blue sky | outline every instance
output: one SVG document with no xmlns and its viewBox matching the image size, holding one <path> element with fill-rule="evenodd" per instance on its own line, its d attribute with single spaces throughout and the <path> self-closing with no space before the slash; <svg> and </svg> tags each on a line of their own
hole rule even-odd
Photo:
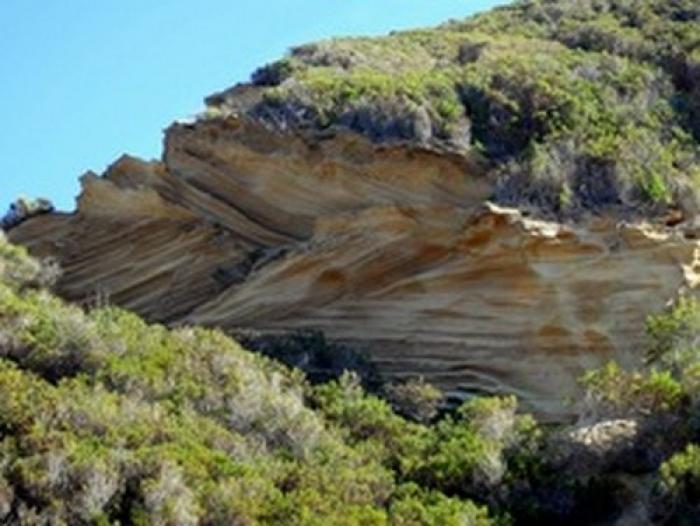
<svg viewBox="0 0 700 526">
<path fill-rule="evenodd" d="M 160 157 L 162 130 L 175 119 L 190 116 L 202 109 L 202 97 L 247 79 L 255 67 L 279 57 L 292 45 L 334 36 L 381 34 L 396 29 L 433 25 L 449 18 L 458 18 L 508 2 L 504 0 L 122 0 L 0 0 L 0 211 L 19 194 L 50 197 L 61 209 L 72 209 L 79 189 L 78 176 L 90 169 L 100 173 L 123 152 L 150 159 Z"/>
</svg>

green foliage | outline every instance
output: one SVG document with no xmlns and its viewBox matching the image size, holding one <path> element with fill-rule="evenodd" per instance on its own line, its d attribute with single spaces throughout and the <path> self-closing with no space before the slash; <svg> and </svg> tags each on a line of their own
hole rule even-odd
<svg viewBox="0 0 700 526">
<path fill-rule="evenodd" d="M 700 113 L 697 6 L 676 1 L 648 0 L 586 0 L 578 2 L 555 0 L 530 0 L 430 29 L 396 32 L 382 38 L 342 38 L 301 46 L 281 60 L 258 70 L 252 79 L 262 90 L 263 101 L 250 109 L 250 116 L 288 127 L 317 128 L 344 126 L 378 141 L 411 141 L 468 155 L 485 154 L 492 162 L 500 183 L 493 198 L 508 204 L 537 206 L 543 212 L 575 216 L 585 210 L 632 209 L 652 215 L 686 202 L 697 186 L 692 174 L 700 165 L 698 117 Z"/>
<path fill-rule="evenodd" d="M 592 405 L 598 415 L 615 416 L 641 415 L 646 416 L 661 412 L 666 412 L 678 410 L 684 402 L 684 391 L 682 385 L 667 371 L 652 371 L 648 373 L 624 370 L 614 363 L 609 363 L 601 369 L 587 372 L 582 381 L 587 391 L 588 403 Z"/>
<path fill-rule="evenodd" d="M 7 286 L 14 288 L 28 286 L 49 286 L 53 284 L 57 278 L 60 272 L 55 262 L 51 261 L 41 262 L 29 257 L 26 251 L 23 247 L 16 246 L 9 243 L 5 240 L 4 234 L 0 231 L 0 281 Z"/>
<path fill-rule="evenodd" d="M 685 450 L 674 455 L 660 467 L 659 498 L 663 516 L 669 523 L 690 524 L 697 521 L 700 516 L 700 447 L 694 444 L 689 444 Z"/>
<path fill-rule="evenodd" d="M 400 481 L 414 483 L 446 494 L 481 498 L 517 479 L 534 460 L 541 436 L 533 420 L 528 415 L 518 415 L 516 398 L 490 398 L 478 399 L 465 403 L 454 416 L 447 416 L 431 426 L 405 420 L 394 413 L 388 403 L 376 397 L 364 394 L 355 375 L 347 374 L 338 380 L 315 388 L 314 399 L 320 411 L 337 426 L 350 443 L 373 450 L 385 465 L 396 471 Z"/>
<path fill-rule="evenodd" d="M 411 139 L 417 134 L 416 127 L 421 125 L 419 116 L 423 111 L 429 120 L 423 133 L 428 134 L 436 133 L 447 137 L 450 128 L 464 116 L 464 111 L 454 86 L 454 80 L 449 71 L 408 71 L 400 73 L 357 68 L 339 75 L 337 69 L 330 67 L 319 67 L 301 71 L 294 77 L 296 83 L 279 85 L 266 92 L 264 100 L 273 105 L 290 105 L 301 108 L 310 116 L 315 126 L 326 127 L 339 121 L 349 122 L 351 126 L 378 137 L 385 134 L 398 138 Z M 384 107 L 383 111 L 374 112 L 374 107 Z"/>
<path fill-rule="evenodd" d="M 661 466 L 660 471 L 662 478 L 662 482 L 666 491 L 677 493 L 688 492 L 700 497 L 700 449 L 697 445 L 691 444 L 682 452 L 675 455 Z"/>
<path fill-rule="evenodd" d="M 442 392 L 433 386 L 427 383 L 421 377 L 389 386 L 389 398 L 393 407 L 398 413 L 423 423 L 429 422 L 437 416 L 439 407 L 443 400 L 443 396 Z"/>
<path fill-rule="evenodd" d="M 697 299 L 691 296 L 681 296 L 675 304 L 667 312 L 651 316 L 647 320 L 646 330 L 649 341 L 649 346 L 646 357 L 648 362 L 659 364 L 672 373 L 681 383 L 687 396 L 695 403 L 700 399 L 700 305 Z"/>
<path fill-rule="evenodd" d="M 360 444 L 375 451 L 374 455 L 386 465 L 403 472 L 408 471 L 414 457 L 420 456 L 420 452 L 425 443 L 431 439 L 431 430 L 425 426 L 405 420 L 393 412 L 390 405 L 386 401 L 364 393 L 357 375 L 353 373 L 346 373 L 339 380 L 314 387 L 313 403 L 324 417 L 335 425 L 350 444 Z"/>
<path fill-rule="evenodd" d="M 475 506 L 472 502 L 449 498 L 438 492 L 423 491 L 414 482 L 400 487 L 391 506 L 392 524 L 396 526 L 416 526 L 420 525 L 431 526 L 484 526 L 490 524 L 486 510 Z"/>
<path fill-rule="evenodd" d="M 657 315 L 650 316 L 647 321 L 646 329 L 650 344 L 647 357 L 650 362 L 661 360 L 668 365 L 682 365 L 697 359 L 696 350 L 698 343 L 697 339 L 700 334 L 700 305 L 696 299 L 691 297 L 680 297 L 678 301 L 669 312 Z"/>
</svg>

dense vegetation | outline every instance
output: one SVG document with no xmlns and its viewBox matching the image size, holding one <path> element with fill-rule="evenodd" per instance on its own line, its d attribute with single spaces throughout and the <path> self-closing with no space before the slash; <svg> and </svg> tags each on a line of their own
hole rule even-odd
<svg viewBox="0 0 700 526">
<path fill-rule="evenodd" d="M 473 154 L 478 152 L 491 161 L 497 186 L 494 198 L 503 203 L 535 206 L 536 210 L 572 217 L 584 210 L 611 210 L 657 214 L 674 207 L 692 211 L 696 210 L 695 189 L 700 181 L 700 7 L 695 0 L 527 0 L 462 21 L 453 21 L 437 28 L 394 33 L 384 38 L 342 38 L 294 48 L 286 58 L 257 70 L 252 82 L 263 89 L 262 100 L 246 110 L 254 117 L 274 126 L 313 129 L 343 126 L 364 134 L 377 141 L 402 140 Z M 223 111 L 242 102 L 224 94 L 209 99 L 210 109 Z"/>
<path fill-rule="evenodd" d="M 28 524 L 368 524 L 488 524 L 490 520 L 485 506 L 411 483 L 409 473 L 437 476 L 428 462 L 440 462 L 437 437 L 424 426 L 408 422 L 393 414 L 385 402 L 364 396 L 353 377 L 313 390 L 300 374 L 247 351 L 218 331 L 190 328 L 170 331 L 159 325 L 149 326 L 134 315 L 109 306 L 86 313 L 57 299 L 43 288 L 56 271 L 28 258 L 25 251 L 0 241 L 0 522 Z M 488 450 L 499 462 L 501 442 L 481 434 L 462 419 L 444 424 L 442 431 L 465 443 L 473 451 L 449 472 L 453 484 L 460 477 L 492 477 L 479 452 Z M 399 458 L 407 475 L 398 478 Z M 430 449 L 434 457 L 422 457 Z"/>
<path fill-rule="evenodd" d="M 35 261 L 0 237 L 0 522 L 12 524 L 149 524 L 392 525 L 585 524 L 638 514 L 661 525 L 700 519 L 700 305 L 684 299 L 669 313 L 649 319 L 649 358 L 657 368 L 626 372 L 613 363 L 584 377 L 586 396 L 576 405 L 581 415 L 576 427 L 546 428 L 519 411 L 516 398 L 476 398 L 451 411 L 439 408 L 440 393 L 420 380 L 388 388 L 388 401 L 365 392 L 355 374 L 313 386 L 300 373 L 244 349 L 220 332 L 190 327 L 169 330 L 111 306 L 84 310 L 55 298 L 47 288 L 58 274 L 54 265 Z"/>
</svg>

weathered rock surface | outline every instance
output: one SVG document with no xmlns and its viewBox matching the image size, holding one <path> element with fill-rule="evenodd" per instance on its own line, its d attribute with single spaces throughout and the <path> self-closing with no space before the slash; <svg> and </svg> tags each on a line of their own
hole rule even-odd
<svg viewBox="0 0 700 526">
<path fill-rule="evenodd" d="M 569 411 L 563 401 L 577 389 L 575 379 L 585 369 L 614 358 L 624 364 L 639 363 L 645 314 L 662 308 L 681 288 L 697 286 L 700 268 L 695 230 L 687 222 L 675 227 L 623 222 L 611 217 L 594 217 L 569 225 L 527 218 L 522 212 L 486 203 L 493 188 L 479 163 L 457 155 L 398 144 L 379 146 L 346 131 L 319 135 L 272 131 L 247 119 L 231 117 L 175 125 L 168 130 L 163 162 L 147 163 L 124 156 L 101 177 L 85 175 L 76 213 L 36 216 L 10 231 L 11 240 L 27 245 L 34 254 L 57 256 L 65 271 L 58 292 L 72 300 L 83 301 L 102 295 L 155 321 L 277 331 L 320 328 L 329 338 L 363 348 L 387 378 L 421 375 L 456 397 L 475 391 L 515 393 L 543 417 L 560 418 Z"/>
</svg>

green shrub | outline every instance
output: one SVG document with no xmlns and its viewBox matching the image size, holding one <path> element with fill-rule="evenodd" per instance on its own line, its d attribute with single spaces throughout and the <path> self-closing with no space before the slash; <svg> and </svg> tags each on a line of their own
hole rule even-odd
<svg viewBox="0 0 700 526">
<path fill-rule="evenodd" d="M 390 508 L 391 526 L 487 526 L 492 523 L 489 519 L 485 508 L 481 508 L 468 501 L 449 498 L 438 492 L 431 492 L 422 490 L 415 484 L 407 484 L 399 488 Z"/>
<path fill-rule="evenodd" d="M 335 39 L 294 48 L 286 58 L 258 70 L 252 78 L 262 91 L 262 102 L 249 109 L 250 116 L 284 127 L 309 128 L 347 127 L 376 141 L 409 141 L 470 155 L 484 155 L 492 161 L 493 176 L 501 181 L 492 197 L 506 204 L 533 205 L 543 212 L 575 217 L 587 210 L 634 210 L 649 215 L 661 214 L 669 207 L 683 205 L 698 187 L 692 175 L 700 166 L 698 114 L 700 109 L 697 7 L 658 0 L 638 0 L 633 5 L 625 0 L 571 1 L 525 1 L 431 29 L 397 32 L 384 37 Z M 212 98 L 212 104 L 228 105 L 225 99 Z"/>
<path fill-rule="evenodd" d="M 616 364 L 611 362 L 600 369 L 588 372 L 584 376 L 582 382 L 587 391 L 586 396 L 589 411 L 598 417 L 608 417 L 650 416 L 654 414 L 679 410 L 684 403 L 685 395 L 682 385 L 667 371 L 652 371 L 648 373 L 624 370 Z"/>
<path fill-rule="evenodd" d="M 700 334 L 700 306 L 695 298 L 682 296 L 669 312 L 650 316 L 647 321 L 646 328 L 647 336 L 650 342 L 647 357 L 650 362 L 660 361 L 669 366 L 682 366 L 691 362 L 697 361 L 696 349 L 698 345 L 697 339 Z"/>
<path fill-rule="evenodd" d="M 25 248 L 8 243 L 3 233 L 0 231 L 0 283 L 14 288 L 18 287 L 31 286 L 47 287 L 53 285 L 59 276 L 60 271 L 55 261 L 47 260 L 42 262 L 29 257 Z"/>
<path fill-rule="evenodd" d="M 683 524 L 690 524 L 696 522 L 700 516 L 700 447 L 691 443 L 684 451 L 673 456 L 660 467 L 660 477 L 658 502 L 659 516 L 668 523 Z"/>
<path fill-rule="evenodd" d="M 421 377 L 416 379 L 411 379 L 407 381 L 389 386 L 388 390 L 389 398 L 394 409 L 400 414 L 408 418 L 424 423 L 428 423 L 437 416 L 440 404 L 443 400 L 443 395 L 441 391 L 425 381 Z"/>
</svg>

